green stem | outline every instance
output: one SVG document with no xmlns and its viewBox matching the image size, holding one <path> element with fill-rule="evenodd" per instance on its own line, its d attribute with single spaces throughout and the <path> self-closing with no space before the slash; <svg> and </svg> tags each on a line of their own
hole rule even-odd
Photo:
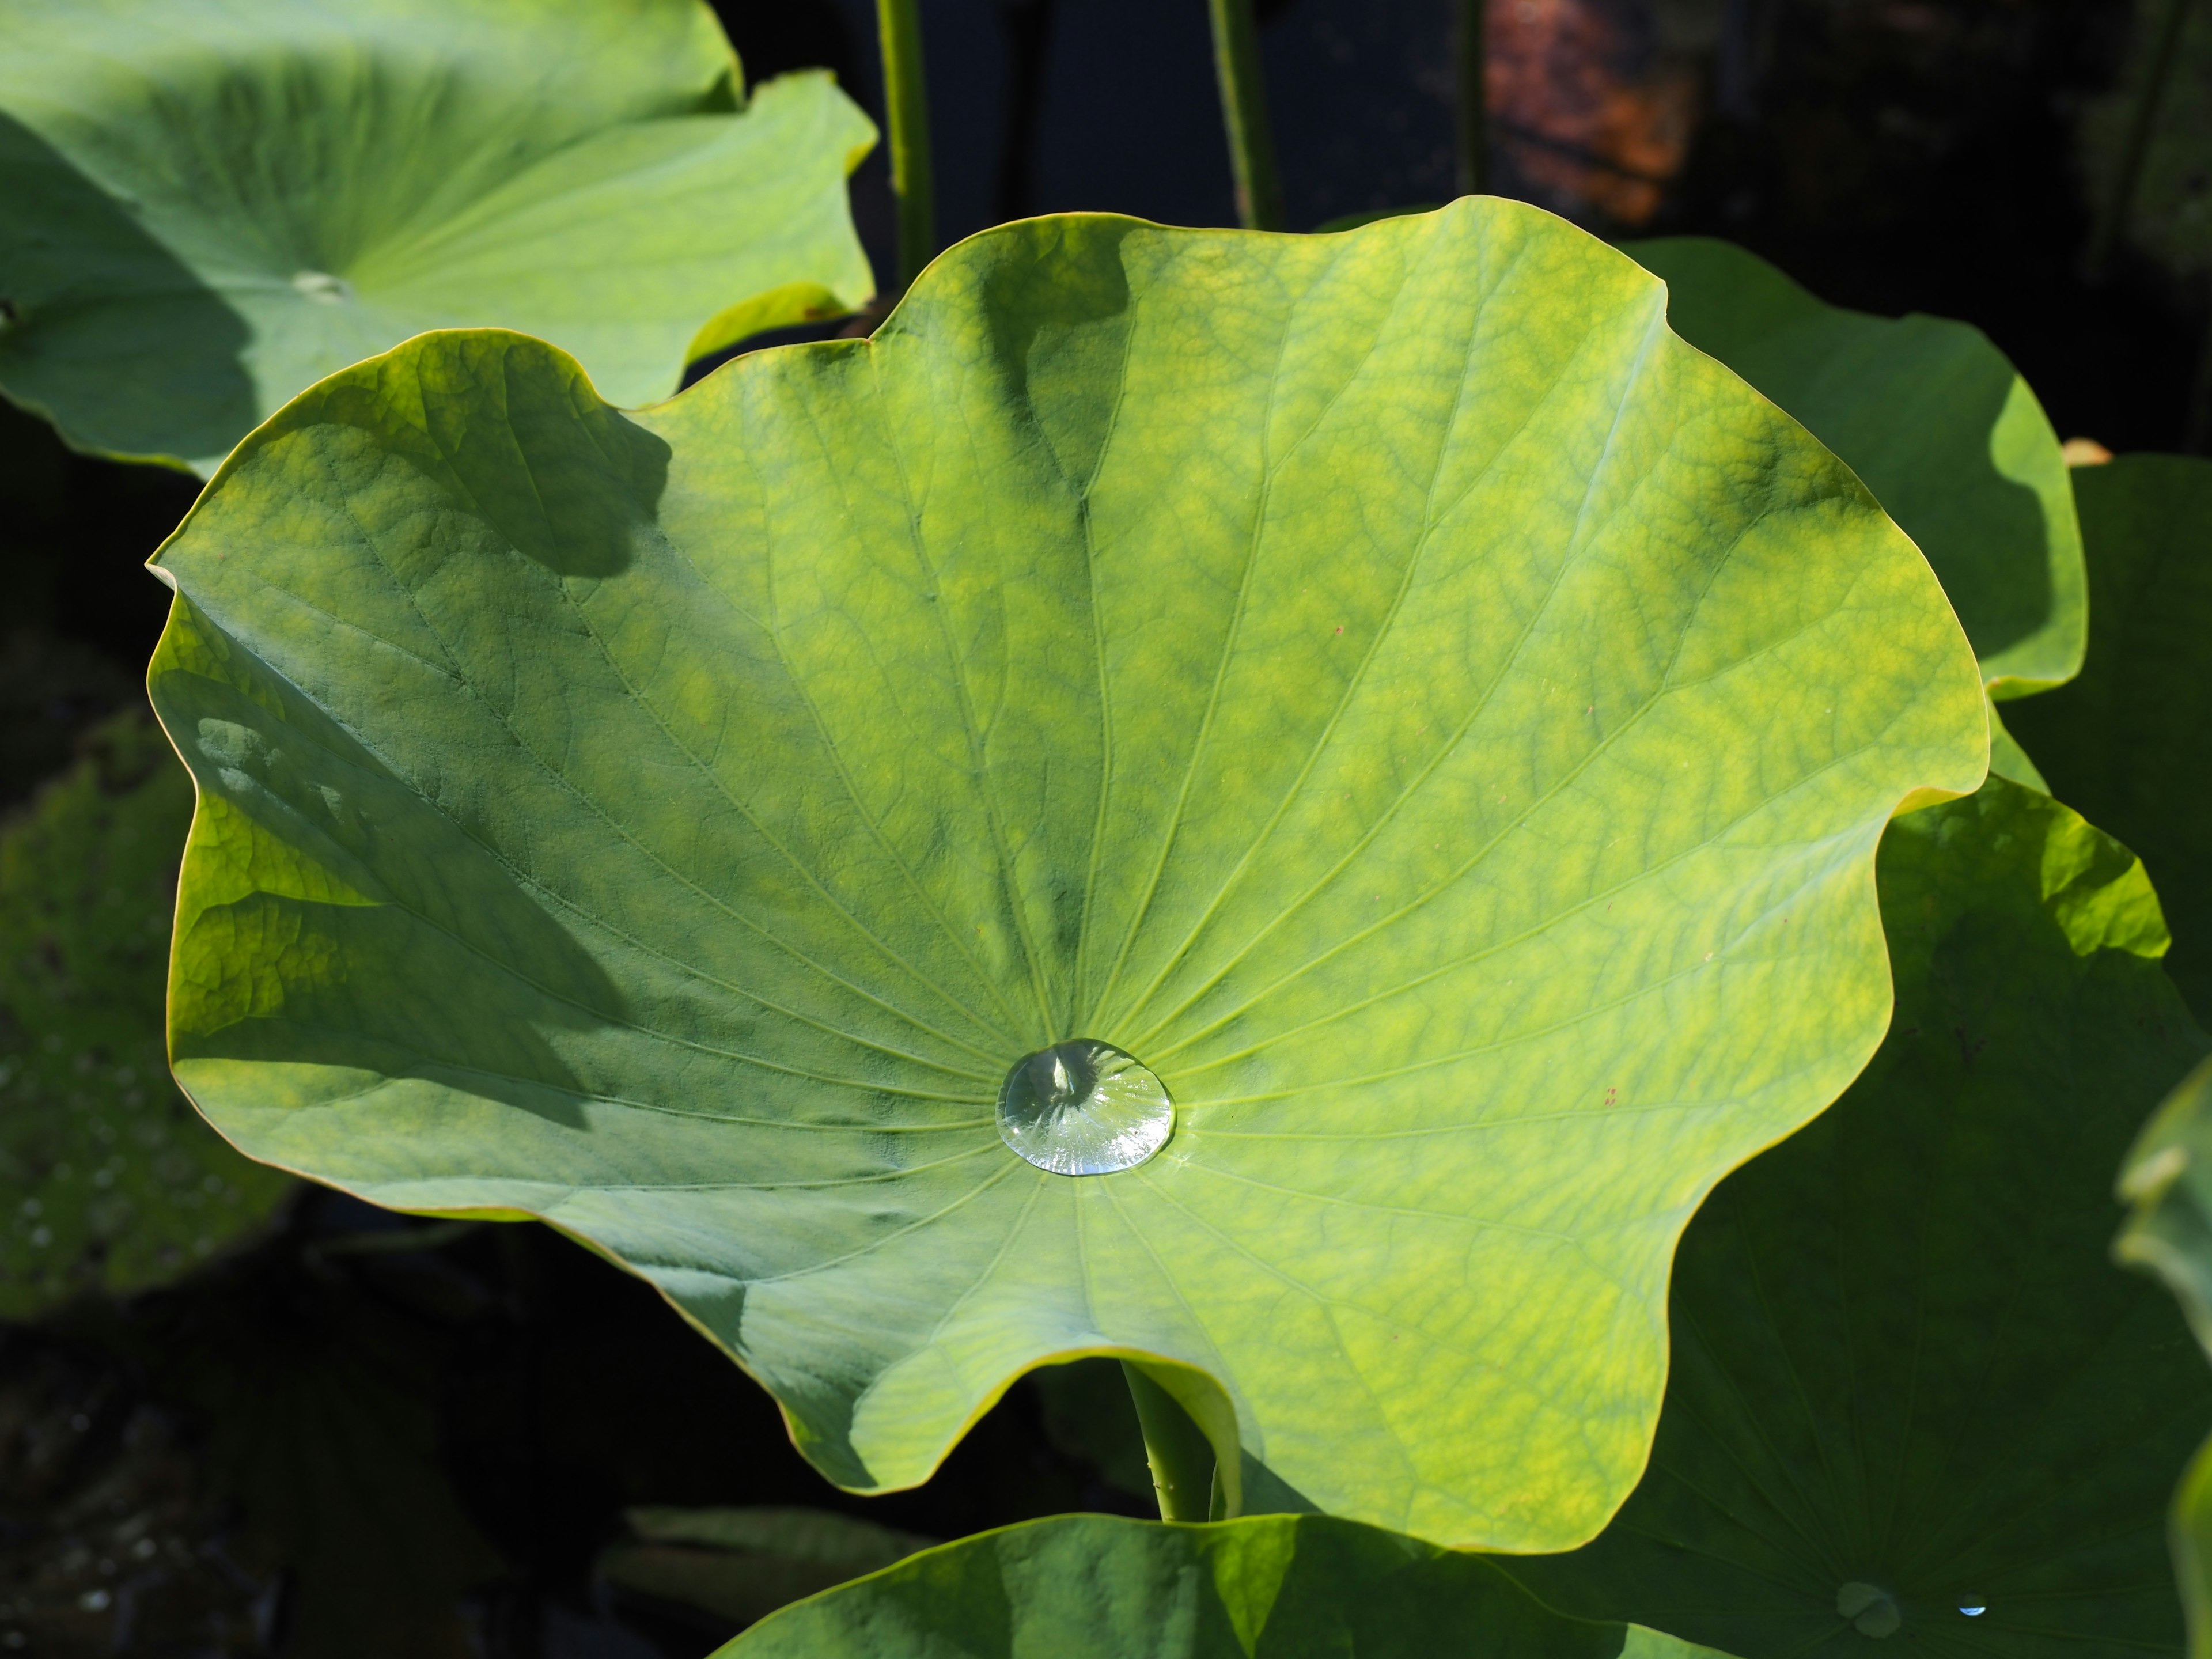
<svg viewBox="0 0 2212 1659">
<path fill-rule="evenodd" d="M 2084 274 L 2093 282 L 2101 278 L 2129 219 L 2139 185 L 2158 111 L 2179 55 L 2177 48 L 2189 9 L 2189 0 L 2166 0 L 2145 81 L 2133 109 L 2110 187 L 2098 210 L 2084 264 Z"/>
<path fill-rule="evenodd" d="M 1276 230 L 1283 228 L 1283 207 L 1271 126 L 1268 119 L 1252 0 L 1208 0 L 1216 65 L 1235 182 L 1239 222 L 1249 229 Z"/>
<path fill-rule="evenodd" d="M 1163 1521 L 1204 1522 L 1211 1518 L 1215 1457 L 1212 1447 L 1197 1424 L 1174 1397 L 1133 1364 L 1123 1361 L 1123 1368 L 1142 1431 Z"/>
<path fill-rule="evenodd" d="M 936 252 L 936 215 L 918 0 L 877 0 L 894 193 L 897 203 L 899 276 L 901 288 L 911 283 Z"/>
<path fill-rule="evenodd" d="M 1456 60 L 1456 101 L 1457 184 L 1461 194 L 1483 193 L 1488 187 L 1486 81 L 1486 0 L 1458 0 L 1455 46 Z"/>
</svg>

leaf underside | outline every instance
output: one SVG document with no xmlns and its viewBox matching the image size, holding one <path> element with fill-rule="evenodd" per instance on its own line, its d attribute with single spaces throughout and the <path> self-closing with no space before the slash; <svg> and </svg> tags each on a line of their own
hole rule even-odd
<svg viewBox="0 0 2212 1659">
<path fill-rule="evenodd" d="M 1170 1361 L 1260 1505 L 1319 1507 L 1449 1543 L 1562 1548 L 1594 1533 L 1641 1469 L 1664 1377 L 1666 1267 L 1681 1225 L 1716 1179 L 1831 1102 L 1876 1047 L 1889 1004 L 1871 869 L 1881 828 L 1904 799 L 1979 784 L 1987 732 L 1972 656 L 1924 562 L 1831 455 L 1664 325 L 1660 284 L 1561 221 L 1511 204 L 1474 200 L 1328 240 L 1174 231 L 1089 216 L 1002 227 L 943 256 L 874 337 L 746 356 L 666 405 L 621 416 L 557 352 L 505 333 L 435 335 L 331 378 L 243 445 L 157 562 L 180 595 L 151 678 L 163 720 L 201 782 L 173 977 L 173 1054 L 193 1098 L 255 1154 L 398 1207 L 537 1213 L 644 1273 L 774 1392 L 816 1466 L 857 1490 L 916 1483 L 1014 1376 L 1056 1356 L 1122 1352 Z M 1000 1081 L 1025 1054 L 1079 1036 L 1121 1047 L 1158 1074 L 1177 1115 L 1163 1152 L 1116 1175 L 1060 1177 L 1012 1156 L 994 1123 Z"/>
<path fill-rule="evenodd" d="M 711 13 L 696 0 L 366 0 L 341 8 L 286 0 L 0 0 L 0 286 L 12 319 L 0 326 L 0 392 L 50 418 L 76 447 L 211 470 L 236 441 L 286 400 L 328 374 L 430 328 L 500 325 L 553 339 L 584 361 L 607 397 L 632 404 L 672 393 L 686 360 L 753 331 L 857 307 L 873 288 L 847 207 L 845 176 L 874 141 L 872 125 L 823 72 L 769 82 L 740 110 L 737 62 Z"/>
</svg>

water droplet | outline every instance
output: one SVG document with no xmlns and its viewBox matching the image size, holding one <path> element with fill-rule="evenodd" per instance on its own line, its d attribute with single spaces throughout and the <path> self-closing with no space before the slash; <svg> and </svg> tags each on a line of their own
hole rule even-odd
<svg viewBox="0 0 2212 1659">
<path fill-rule="evenodd" d="M 1172 1133 L 1175 1110 L 1163 1084 L 1147 1067 L 1121 1049 L 1093 1039 L 1079 1037 L 1025 1056 L 1010 1070 L 1000 1091 L 997 1118 L 1002 1139 L 1019 1156 L 1042 1170 L 1069 1176 L 1103 1174 L 1133 1167 L 1156 1153 Z"/>
<path fill-rule="evenodd" d="M 1978 1595 L 1965 1595 L 1959 1598 L 1959 1612 L 1968 1618 L 1978 1618 L 1987 1611 L 1986 1599 Z"/>
<path fill-rule="evenodd" d="M 1851 1621 L 1854 1628 L 1862 1635 L 1883 1638 L 1896 1632 L 1903 1623 L 1900 1611 L 1893 1595 L 1875 1586 L 1856 1580 L 1841 1585 L 1835 1601 L 1838 1614 Z"/>
<path fill-rule="evenodd" d="M 296 290 L 309 299 L 331 305 L 343 304 L 355 297 L 349 284 L 342 278 L 329 273 L 303 269 L 295 273 L 290 282 Z"/>
</svg>

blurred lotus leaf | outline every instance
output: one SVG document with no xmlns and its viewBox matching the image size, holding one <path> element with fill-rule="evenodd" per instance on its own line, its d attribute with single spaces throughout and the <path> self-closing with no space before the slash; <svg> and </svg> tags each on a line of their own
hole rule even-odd
<svg viewBox="0 0 2212 1659">
<path fill-rule="evenodd" d="M 48 416 L 78 448 L 213 470 L 240 437 L 293 395 L 333 371 L 429 329 L 496 324 L 551 337 L 583 359 L 608 397 L 635 404 L 672 393 L 685 363 L 761 330 L 854 309 L 873 285 L 848 214 L 845 179 L 874 140 L 871 124 L 823 72 L 790 75 L 743 95 L 739 66 L 712 13 L 697 0 L 0 0 L 0 392 Z"/>
<path fill-rule="evenodd" d="M 192 810 L 192 785 L 143 713 L 130 713 L 99 727 L 83 758 L 0 830 L 0 1317 L 24 1318 L 82 1291 L 125 1293 L 160 1284 L 259 1228 L 293 1184 L 286 1176 L 235 1153 L 175 1090 L 162 1043 L 165 972 L 178 861 Z"/>
<path fill-rule="evenodd" d="M 875 1572 L 937 1542 L 855 1517 L 813 1508 L 763 1506 L 725 1509 L 635 1508 L 624 1512 L 633 1539 L 611 1546 L 599 1557 L 599 1577 L 627 1590 L 697 1607 L 738 1624 L 750 1624 L 777 1608 L 846 1581 Z"/>
</svg>

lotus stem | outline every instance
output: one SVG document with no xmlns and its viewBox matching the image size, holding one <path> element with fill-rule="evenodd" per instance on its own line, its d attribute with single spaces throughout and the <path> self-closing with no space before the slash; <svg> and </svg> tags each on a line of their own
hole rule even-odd
<svg viewBox="0 0 2212 1659">
<path fill-rule="evenodd" d="M 1239 221 L 1248 229 L 1279 230 L 1284 222 L 1281 193 L 1271 126 L 1268 119 L 1252 0 L 1208 0 L 1216 65 L 1233 172 Z"/>
<path fill-rule="evenodd" d="M 917 0 L 878 0 L 877 6 L 894 192 L 897 205 L 899 281 L 902 288 L 912 283 L 937 251 L 935 205 L 927 94 Z"/>
<path fill-rule="evenodd" d="M 1458 0 L 1455 30 L 1457 184 L 1461 195 L 1482 193 L 1488 189 L 1486 80 L 1486 0 Z"/>
<path fill-rule="evenodd" d="M 1131 1362 L 1123 1361 L 1123 1370 L 1141 1427 L 1162 1520 L 1202 1522 L 1211 1519 L 1215 1460 L 1213 1448 L 1192 1417 L 1168 1391 Z"/>
<path fill-rule="evenodd" d="M 2092 283 L 2101 279 L 2127 224 L 2139 186 L 2158 110 L 2171 77 L 2190 0 L 2168 0 L 2160 21 L 2146 77 L 2130 115 L 2129 124 L 2109 189 L 2099 208 L 2083 264 L 2084 274 Z"/>
</svg>

